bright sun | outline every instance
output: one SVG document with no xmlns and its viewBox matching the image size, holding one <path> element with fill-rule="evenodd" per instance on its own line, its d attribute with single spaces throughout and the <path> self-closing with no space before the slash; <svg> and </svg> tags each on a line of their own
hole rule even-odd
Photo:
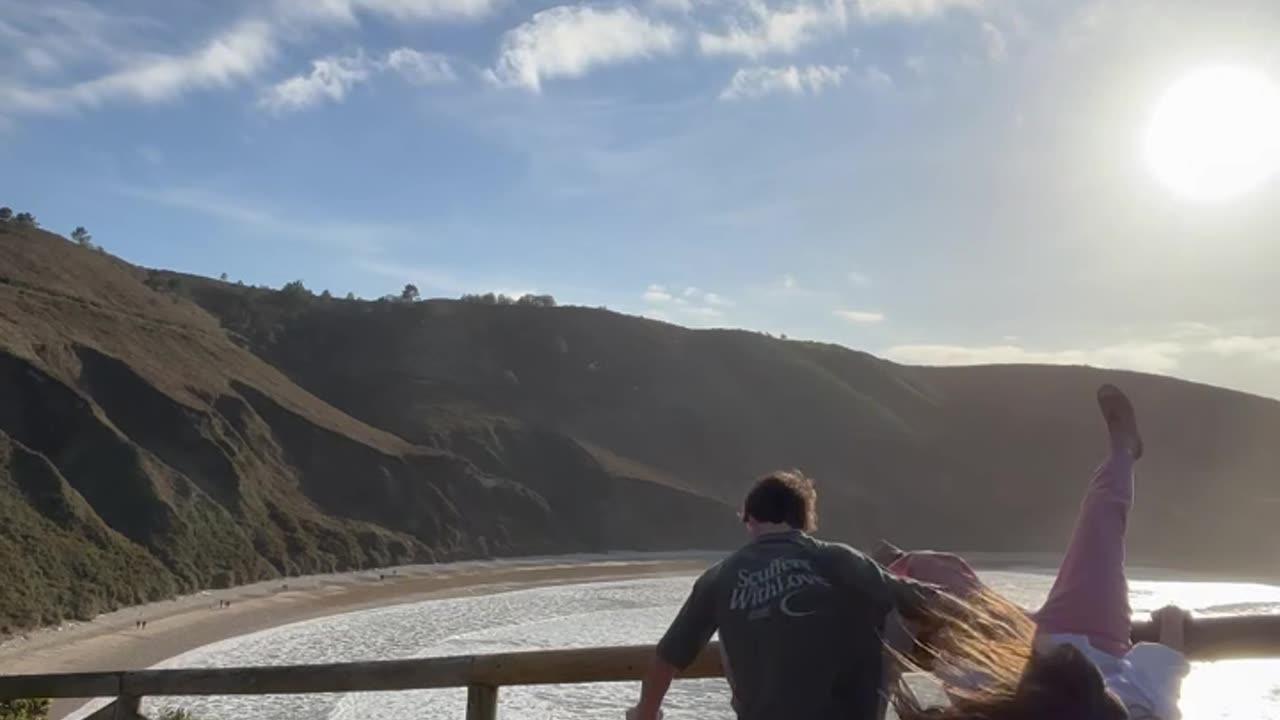
<svg viewBox="0 0 1280 720">
<path fill-rule="evenodd" d="M 1210 202 L 1228 199 L 1258 187 L 1280 170 L 1280 89 L 1263 73 L 1241 67 L 1215 66 L 1200 69 L 1186 76 L 1170 88 L 1155 107 L 1145 138 L 1145 157 L 1157 178 L 1175 192 L 1190 199 Z"/>
</svg>

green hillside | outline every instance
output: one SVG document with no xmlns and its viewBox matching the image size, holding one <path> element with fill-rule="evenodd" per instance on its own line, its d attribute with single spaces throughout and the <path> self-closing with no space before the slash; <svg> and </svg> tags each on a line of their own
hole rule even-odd
<svg viewBox="0 0 1280 720">
<path fill-rule="evenodd" d="M 5 223 L 0 235 L 0 573 L 23 580 L 0 589 L 0 626 L 13 630 L 181 592 L 291 574 L 471 557 L 598 550 L 723 547 L 739 540 L 735 509 L 748 480 L 775 467 L 799 467 L 818 479 L 824 533 L 859 544 L 886 535 L 906 544 L 981 550 L 1054 551 L 1062 546 L 1087 474 L 1104 444 L 1091 397 L 1098 382 L 1118 382 L 1135 396 L 1149 441 L 1131 539 L 1134 561 L 1230 573 L 1280 573 L 1280 529 L 1270 520 L 1280 509 L 1280 402 L 1166 378 L 1065 367 L 911 368 L 836 346 L 783 340 L 743 331 L 697 331 L 602 310 L 435 300 L 419 302 L 341 300 L 314 296 L 297 286 L 283 292 L 140 268 L 45 232 Z"/>
</svg>

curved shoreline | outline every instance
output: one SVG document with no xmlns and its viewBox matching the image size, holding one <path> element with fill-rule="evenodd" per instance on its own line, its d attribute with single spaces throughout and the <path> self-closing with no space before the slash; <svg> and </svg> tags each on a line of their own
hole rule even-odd
<svg viewBox="0 0 1280 720">
<path fill-rule="evenodd" d="M 630 553 L 466 562 L 282 579 L 219 591 L 210 591 L 106 614 L 87 622 L 36 631 L 0 645 L 0 672 L 15 674 L 120 670 L 144 668 L 210 643 L 287 624 L 364 609 L 472 594 L 486 594 L 552 585 L 695 574 L 724 553 Z M 85 704 L 83 700 L 65 700 L 52 703 L 50 718 L 60 718 Z M 142 618 L 148 622 L 145 630 L 135 627 Z M 218 608 L 221 600 L 230 601 L 229 607 Z"/>
</svg>

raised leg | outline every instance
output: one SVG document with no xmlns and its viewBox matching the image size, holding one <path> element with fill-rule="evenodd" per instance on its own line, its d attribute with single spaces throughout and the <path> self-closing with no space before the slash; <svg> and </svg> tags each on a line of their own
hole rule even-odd
<svg viewBox="0 0 1280 720">
<path fill-rule="evenodd" d="M 1134 498 L 1134 463 L 1143 452 L 1132 407 L 1119 389 L 1105 385 L 1099 392 L 1099 403 L 1111 433 L 1112 453 L 1094 475 L 1087 492 L 1071 540 L 1048 598 L 1035 617 L 1040 632 L 1044 634 L 1070 633 L 1086 636 L 1097 649 L 1120 657 L 1130 649 L 1130 609 L 1125 568 L 1125 539 L 1128 518 Z"/>
</svg>

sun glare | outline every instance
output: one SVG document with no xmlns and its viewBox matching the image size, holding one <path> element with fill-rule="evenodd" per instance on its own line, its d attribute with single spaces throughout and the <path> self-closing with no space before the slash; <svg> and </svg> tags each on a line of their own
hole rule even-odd
<svg viewBox="0 0 1280 720">
<path fill-rule="evenodd" d="M 1156 105 L 1145 138 L 1145 157 L 1156 178 L 1176 193 L 1190 199 L 1209 202 L 1229 199 L 1259 187 L 1280 170 L 1280 89 L 1263 73 L 1242 67 L 1216 66 L 1199 69 L 1184 77 L 1169 89 Z"/>
</svg>

